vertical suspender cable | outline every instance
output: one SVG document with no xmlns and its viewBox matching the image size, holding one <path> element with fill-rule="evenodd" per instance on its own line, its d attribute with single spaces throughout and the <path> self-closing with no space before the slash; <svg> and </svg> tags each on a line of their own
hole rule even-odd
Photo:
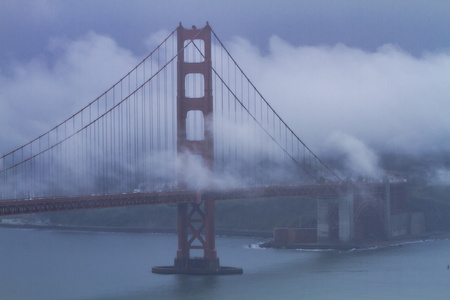
<svg viewBox="0 0 450 300">
<path fill-rule="evenodd" d="M 163 172 L 165 180 L 167 179 L 167 174 L 168 148 L 167 150 L 168 144 L 168 107 L 167 82 L 167 67 L 165 67 L 163 71 L 164 81 L 164 99 L 163 97 L 164 105 L 164 151 L 164 165 L 163 163 L 164 168 L 164 172 Z M 167 46 L 165 43 L 164 48 L 164 63 L 168 62 L 167 61 Z"/>
<path fill-rule="evenodd" d="M 157 79 L 156 84 L 156 98 L 157 102 L 156 111 L 156 124 L 157 122 L 156 131 L 156 150 L 159 155 L 161 154 L 160 150 L 160 79 L 159 74 L 156 79 Z M 160 51 L 158 48 L 157 55 L 157 69 L 161 68 L 160 67 Z M 158 167 L 157 172 L 160 173 L 161 169 L 160 170 L 160 165 L 158 162 Z"/>
<path fill-rule="evenodd" d="M 146 123 L 146 119 L 145 115 L 147 111 L 146 108 L 146 91 L 147 83 L 142 89 L 142 107 L 141 111 L 142 125 L 142 151 L 141 158 L 145 164 L 142 173 L 143 171 L 143 181 L 145 188 L 147 184 L 147 170 L 148 172 L 147 156 L 146 145 L 147 147 L 146 138 L 146 127 L 147 127 Z M 146 75 L 146 65 L 144 62 L 142 71 L 143 73 L 143 82 L 145 82 L 147 78 Z"/>
<path fill-rule="evenodd" d="M 129 179 L 130 175 L 130 101 L 126 101 L 126 114 L 125 119 L 126 129 L 125 133 L 126 153 L 126 166 L 125 164 L 126 171 L 125 175 L 126 179 L 126 191 L 130 193 L 130 183 Z M 128 84 L 128 88 L 127 95 L 131 94 L 130 93 L 130 79 L 129 75 L 127 79 Z"/>
</svg>

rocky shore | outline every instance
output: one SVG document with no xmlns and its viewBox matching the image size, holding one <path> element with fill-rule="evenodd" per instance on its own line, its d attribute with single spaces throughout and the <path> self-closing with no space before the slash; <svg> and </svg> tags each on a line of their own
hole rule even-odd
<svg viewBox="0 0 450 300">
<path fill-rule="evenodd" d="M 414 243 L 418 243 L 426 241 L 438 240 L 443 239 L 450 239 L 450 232 L 438 231 L 440 232 L 429 232 L 418 235 L 407 235 L 394 238 L 387 240 L 367 240 L 356 243 L 344 244 L 320 244 L 316 243 L 290 244 L 284 244 L 276 243 L 272 240 L 258 245 L 263 248 L 293 249 L 324 249 L 341 250 L 364 249 L 368 249 L 384 247 L 395 246 L 401 246 L 407 244 Z"/>
</svg>

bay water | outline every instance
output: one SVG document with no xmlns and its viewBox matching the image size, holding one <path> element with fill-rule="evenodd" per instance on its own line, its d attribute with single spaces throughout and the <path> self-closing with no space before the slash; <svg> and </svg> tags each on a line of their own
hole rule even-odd
<svg viewBox="0 0 450 300">
<path fill-rule="evenodd" d="M 367 249 L 345 251 L 327 250 L 315 251 L 259 248 L 258 244 L 264 240 L 260 238 L 228 237 L 217 237 L 216 246 L 221 265 L 244 268 L 244 275 L 204 276 L 182 275 L 161 275 L 151 273 L 151 266 L 172 265 L 177 247 L 177 236 L 172 234 L 78 232 L 70 231 L 0 228 L 0 300 L 31 299 L 95 299 L 99 300 L 140 299 L 446 299 L 450 299 L 450 271 L 447 267 L 450 263 L 450 239 L 420 241 Z"/>
</svg>

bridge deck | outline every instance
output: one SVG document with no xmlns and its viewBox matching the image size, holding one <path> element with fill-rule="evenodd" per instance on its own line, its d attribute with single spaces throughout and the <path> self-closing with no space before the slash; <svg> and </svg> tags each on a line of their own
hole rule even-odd
<svg viewBox="0 0 450 300">
<path fill-rule="evenodd" d="M 246 199 L 300 196 L 323 197 L 329 197 L 341 195 L 347 192 L 347 184 L 314 184 L 312 185 L 284 186 L 258 187 L 233 189 L 201 190 L 180 190 L 164 192 L 153 192 L 122 194 L 108 194 L 77 196 L 35 198 L 31 199 L 24 199 L 4 200 L 0 201 L 0 216 L 73 210 L 94 209 L 113 207 L 170 204 L 190 203 L 201 200 L 223 200 Z M 358 193 L 375 194 L 384 193 L 384 183 L 365 183 L 363 184 L 353 184 L 354 190 Z M 396 190 L 407 185 L 402 182 L 390 184 L 392 189 Z"/>
<path fill-rule="evenodd" d="M 125 194 L 88 195 L 82 196 L 48 197 L 25 199 L 4 200 L 0 202 L 0 216 L 61 211 L 105 208 L 114 207 L 169 204 L 192 203 L 201 199 L 208 200 L 221 200 L 244 199 L 298 196 L 332 196 L 342 194 L 345 190 L 345 185 L 339 184 L 323 184 L 318 185 L 280 186 L 245 188 L 225 190 L 203 190 L 199 191 L 189 190 L 184 190 L 165 192 L 135 193 Z"/>
</svg>

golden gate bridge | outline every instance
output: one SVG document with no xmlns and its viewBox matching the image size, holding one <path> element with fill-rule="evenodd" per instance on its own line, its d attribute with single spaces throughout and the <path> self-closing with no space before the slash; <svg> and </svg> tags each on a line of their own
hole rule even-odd
<svg viewBox="0 0 450 300">
<path fill-rule="evenodd" d="M 153 268 L 156 273 L 181 273 L 214 274 L 240 273 L 243 269 L 220 267 L 215 247 L 214 213 L 216 200 L 290 196 L 312 196 L 341 199 L 337 202 L 321 201 L 318 219 L 317 239 L 328 240 L 335 236 L 342 242 L 352 242 L 359 213 L 366 205 L 376 209 L 383 226 L 388 226 L 392 195 L 397 195 L 404 202 L 404 188 L 385 184 L 355 187 L 345 182 L 329 167 L 313 153 L 275 111 L 250 80 L 208 24 L 202 28 L 185 29 L 180 23 L 148 56 L 104 93 L 77 112 L 45 133 L 0 158 L 0 216 L 68 210 L 145 205 L 176 204 L 178 212 L 178 248 L 174 266 Z M 330 211 L 339 216 L 337 233 L 332 230 Z M 191 251 L 204 251 L 200 258 L 191 257 Z"/>
</svg>

